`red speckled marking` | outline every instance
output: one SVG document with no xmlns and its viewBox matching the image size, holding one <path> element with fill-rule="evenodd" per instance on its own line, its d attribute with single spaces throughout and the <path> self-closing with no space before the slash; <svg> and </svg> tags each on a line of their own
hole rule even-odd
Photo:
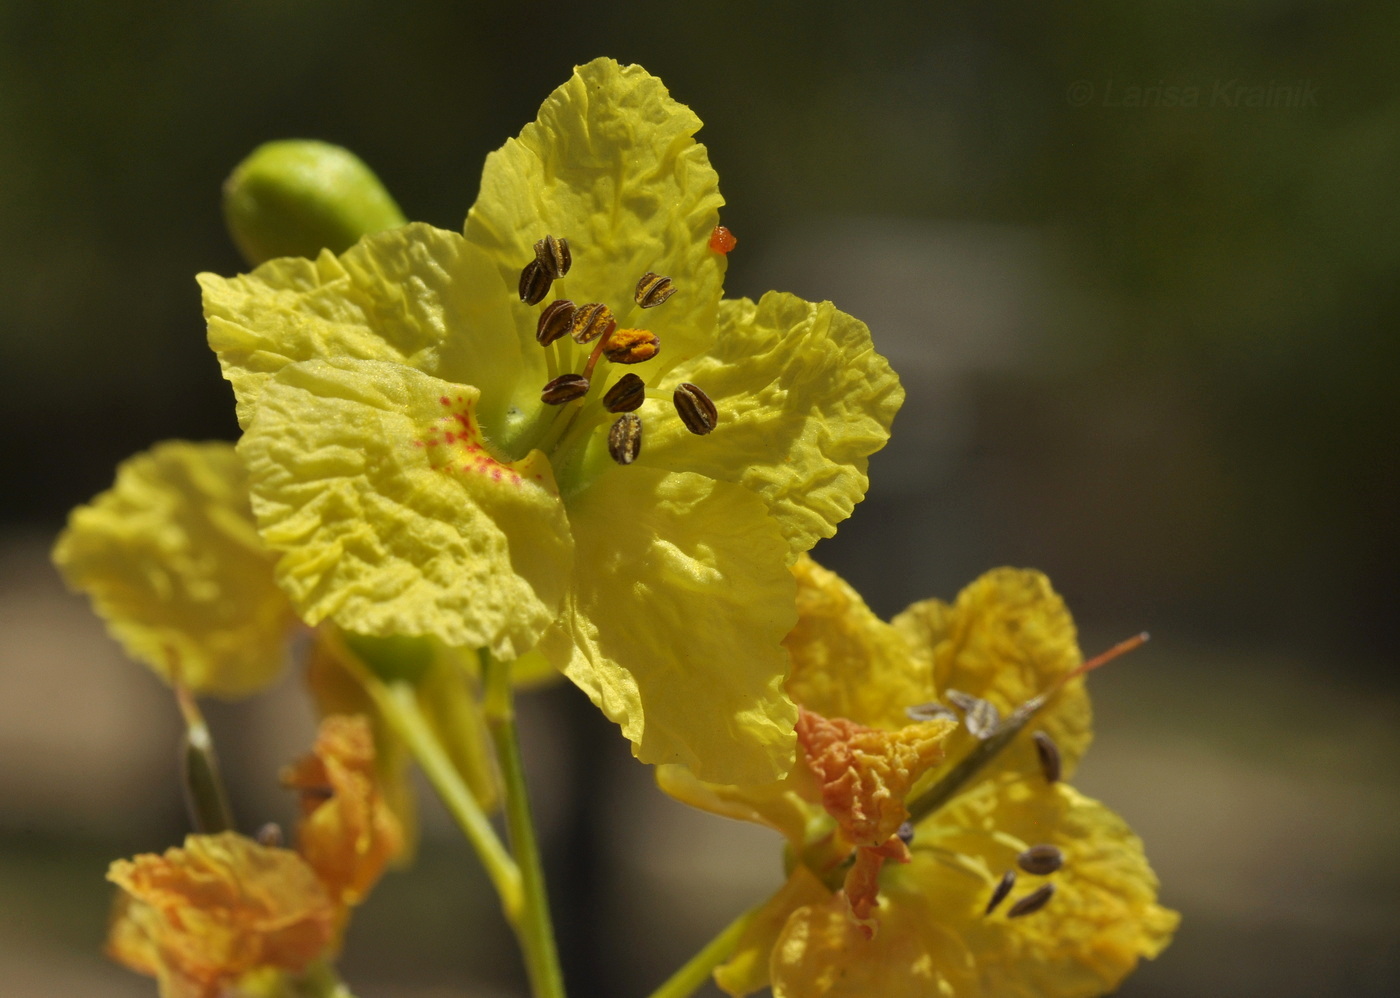
<svg viewBox="0 0 1400 998">
<path fill-rule="evenodd" d="M 438 397 L 439 404 L 449 409 L 448 414 L 438 418 L 422 439 L 413 441 L 415 447 L 428 449 L 428 462 L 433 470 L 455 475 L 488 477 L 494 482 L 519 486 L 528 482 L 557 494 L 552 478 L 542 471 L 536 471 L 540 464 L 529 459 L 518 462 L 501 462 L 492 455 L 482 437 L 474 417 L 475 399 L 469 400 L 458 394 L 455 402 L 448 396 Z"/>
</svg>

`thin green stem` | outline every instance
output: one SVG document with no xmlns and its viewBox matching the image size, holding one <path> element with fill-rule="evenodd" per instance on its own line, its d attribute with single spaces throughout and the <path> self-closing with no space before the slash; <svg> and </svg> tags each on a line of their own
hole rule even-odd
<svg viewBox="0 0 1400 998">
<path fill-rule="evenodd" d="M 650 998 L 688 998 L 708 981 L 716 967 L 730 958 L 743 934 L 761 909 L 760 905 L 743 913 L 730 923 L 651 994 Z"/>
<path fill-rule="evenodd" d="M 498 894 L 506 918 L 514 926 L 518 926 L 523 904 L 521 871 L 504 847 L 485 814 L 433 732 L 418 704 L 413 687 L 406 683 L 386 684 L 362 669 L 361 680 L 398 736 L 403 740 L 479 857 Z"/>
<path fill-rule="evenodd" d="M 181 769 L 187 807 L 196 833 L 214 834 L 234 829 L 234 822 L 212 739 L 208 727 L 193 695 L 184 686 L 176 686 L 174 691 L 185 726 L 181 749 Z"/>
<path fill-rule="evenodd" d="M 511 847 L 520 871 L 524 905 L 516 929 L 524 954 L 527 971 L 535 998 L 564 998 L 565 990 L 555 942 L 540 854 L 535 834 L 519 749 L 508 663 L 498 662 L 484 650 L 481 655 L 485 683 L 484 710 L 494 742 L 503 780 L 505 814 Z"/>
</svg>

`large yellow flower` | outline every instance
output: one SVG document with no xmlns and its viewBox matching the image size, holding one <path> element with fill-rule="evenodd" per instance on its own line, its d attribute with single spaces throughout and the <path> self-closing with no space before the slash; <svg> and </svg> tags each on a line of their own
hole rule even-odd
<svg viewBox="0 0 1400 998">
<path fill-rule="evenodd" d="M 657 770 L 662 788 L 697 807 L 770 825 L 787 835 L 794 860 L 790 879 L 753 919 L 733 958 L 715 976 L 729 994 L 742 995 L 771 984 L 776 998 L 925 998 L 1086 998 L 1113 990 L 1143 957 L 1154 957 L 1168 944 L 1179 917 L 1156 903 L 1157 884 L 1138 839 L 1117 815 L 1064 784 L 1090 740 L 1090 713 L 1073 623 L 1043 574 L 1002 568 L 979 578 L 951 605 L 930 599 L 885 624 L 835 575 L 804 559 L 797 564 L 800 622 L 786 641 L 794 661 L 788 688 L 803 710 L 799 741 L 804 762 L 783 782 L 747 787 L 704 784 L 677 766 Z M 963 722 L 942 744 L 947 758 L 909 750 L 942 735 L 957 714 Z M 1034 714 L 1022 706 L 1047 693 L 1051 697 Z"/>
<path fill-rule="evenodd" d="M 721 299 L 726 243 L 711 240 L 722 200 L 692 113 L 642 69 L 600 59 L 583 67 L 543 104 L 538 120 L 489 158 L 463 235 L 417 224 L 367 237 L 341 256 L 274 260 L 236 279 L 201 275 L 210 340 L 236 393 L 255 508 L 264 540 L 280 555 L 278 578 L 304 618 L 371 635 L 422 634 L 512 660 L 536 646 L 618 723 L 645 762 L 681 762 L 716 780 L 768 780 L 791 765 L 795 708 L 784 694 L 782 636 L 793 625 L 791 559 L 834 530 L 865 492 L 867 455 L 882 446 L 903 393 L 863 324 L 831 307 L 772 292 L 759 301 Z"/>
<path fill-rule="evenodd" d="M 196 692 L 241 697 L 273 682 L 284 663 L 286 637 L 297 621 L 290 602 L 274 580 L 274 558 L 258 535 L 249 502 L 246 472 L 231 444 L 168 441 L 127 460 L 119 467 L 114 487 L 74 510 L 54 549 L 53 558 L 70 586 L 89 595 L 111 633 L 131 656 L 149 665 L 161 678 Z"/>
</svg>

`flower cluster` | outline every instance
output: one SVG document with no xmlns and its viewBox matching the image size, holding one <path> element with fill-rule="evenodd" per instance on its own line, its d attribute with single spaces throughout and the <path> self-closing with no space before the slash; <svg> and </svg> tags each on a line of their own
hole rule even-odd
<svg viewBox="0 0 1400 998">
<path fill-rule="evenodd" d="M 920 602 L 886 624 L 849 587 L 806 557 L 865 496 L 867 457 L 884 445 L 904 392 L 864 324 L 832 306 L 773 291 L 757 301 L 722 297 L 732 233 L 719 224 L 720 192 L 693 114 L 643 69 L 600 59 L 578 68 L 519 135 L 487 158 L 479 195 L 460 232 L 406 223 L 382 188 L 349 200 L 307 177 L 374 183 L 366 167 L 341 149 L 289 142 L 263 147 L 229 183 L 235 238 L 258 266 L 243 276 L 200 275 L 209 341 L 236 396 L 238 445 L 166 442 L 122 465 L 113 488 L 73 513 L 53 555 L 71 586 L 88 594 L 116 640 L 176 690 L 202 770 L 203 820 L 219 821 L 217 770 L 193 696 L 246 696 L 272 683 L 298 630 L 308 683 L 324 718 L 314 753 L 282 774 L 302 803 L 296 851 L 213 827 L 178 848 L 114 864 L 108 877 L 122 889 L 108 949 L 121 963 L 159 978 L 163 998 L 278 993 L 290 973 L 306 986 L 334 955 L 349 912 L 412 840 L 415 817 L 405 767 L 416 758 L 483 859 L 521 942 L 537 995 L 562 996 L 514 742 L 510 687 L 564 674 L 616 724 L 668 793 L 699 808 L 772 826 L 788 838 L 790 877 L 725 951 L 715 979 L 734 996 L 771 986 L 778 998 L 851 995 L 1095 995 L 1168 943 L 1176 917 L 1161 907 L 1138 841 L 1116 816 L 1063 783 L 1089 742 L 1089 709 L 1072 622 L 1042 575 L 1003 568 L 973 583 L 954 604 Z M 485 817 L 503 798 L 512 856 Z"/>
</svg>

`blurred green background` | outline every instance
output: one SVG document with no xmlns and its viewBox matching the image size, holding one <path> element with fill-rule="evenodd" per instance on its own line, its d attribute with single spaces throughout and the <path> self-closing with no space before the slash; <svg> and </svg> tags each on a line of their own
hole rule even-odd
<svg viewBox="0 0 1400 998">
<path fill-rule="evenodd" d="M 836 304 L 868 322 L 910 390 L 892 445 L 873 461 L 870 497 L 817 557 L 846 574 L 884 614 L 1006 563 L 1044 568 L 1071 603 L 1090 651 L 1146 627 L 1155 643 L 1094 678 L 1100 737 L 1078 781 L 1135 824 L 1184 923 L 1175 945 L 1126 984 L 1123 995 L 1383 996 L 1399 992 L 1400 699 L 1391 614 L 1397 599 L 1400 258 L 1400 6 L 1375 2 L 1082 3 L 1056 8 L 1029 2 L 472 4 L 248 0 L 240 4 L 0 3 L 0 410 L 9 487 L 0 494 L 0 993 L 154 995 L 152 984 L 102 962 L 108 859 L 173 843 L 184 831 L 174 774 L 175 713 L 159 685 L 112 648 L 81 600 L 63 594 L 45 555 L 67 509 L 109 485 L 116 462 L 162 438 L 234 438 L 231 395 L 205 345 L 194 273 L 242 269 L 219 216 L 220 182 L 252 147 L 274 137 L 316 137 L 349 146 L 377 170 L 410 217 L 455 229 L 475 195 L 483 156 L 521 128 L 574 64 L 601 54 L 644 64 L 699 113 L 740 245 L 730 258 L 730 296 L 779 288 Z M 567 971 L 578 995 L 641 994 L 780 875 L 776 841 L 661 800 L 611 728 L 563 686 L 531 701 L 530 775 L 537 782 Z M 419 866 L 388 878 L 355 922 L 343 967 L 362 998 L 522 994 L 515 955 L 471 856 L 431 814 Z M 310 722 L 292 677 L 271 697 L 214 712 L 248 825 L 293 813 L 273 787 L 276 767 L 309 742 Z"/>
</svg>

